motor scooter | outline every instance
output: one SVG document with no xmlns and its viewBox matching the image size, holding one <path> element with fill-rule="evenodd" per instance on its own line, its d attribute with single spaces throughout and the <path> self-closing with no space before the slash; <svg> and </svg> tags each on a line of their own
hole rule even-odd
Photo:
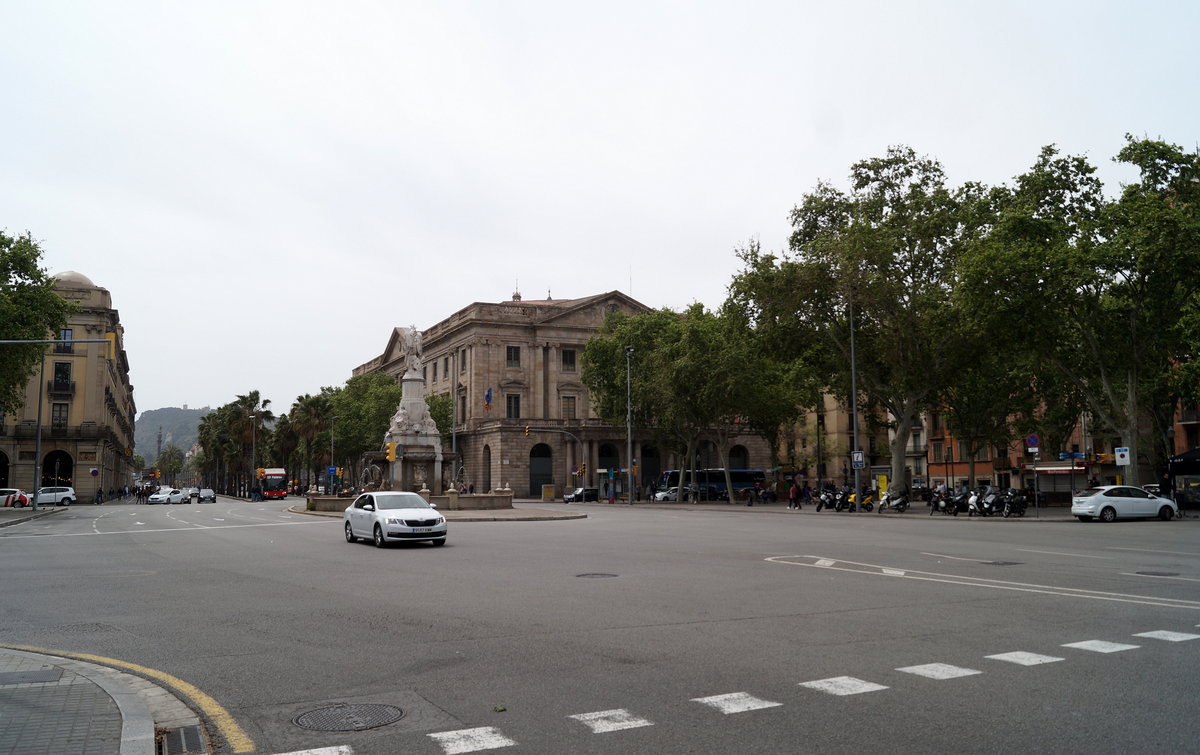
<svg viewBox="0 0 1200 755">
<path fill-rule="evenodd" d="M 908 498 L 906 493 L 902 491 L 897 492 L 889 491 L 883 495 L 878 508 L 878 512 L 882 514 L 885 509 L 891 508 L 898 513 L 902 513 L 908 508 Z"/>
</svg>

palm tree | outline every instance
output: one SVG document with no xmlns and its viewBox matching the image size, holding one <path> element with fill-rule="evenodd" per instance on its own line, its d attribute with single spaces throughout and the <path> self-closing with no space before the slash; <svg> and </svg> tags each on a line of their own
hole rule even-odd
<svg viewBox="0 0 1200 755">
<path fill-rule="evenodd" d="M 291 430 L 297 437 L 305 442 L 305 455 L 306 469 L 311 472 L 315 471 L 312 445 L 315 438 L 329 427 L 331 413 L 328 398 L 323 394 L 314 395 L 306 394 L 296 398 L 289 413 Z"/>
</svg>

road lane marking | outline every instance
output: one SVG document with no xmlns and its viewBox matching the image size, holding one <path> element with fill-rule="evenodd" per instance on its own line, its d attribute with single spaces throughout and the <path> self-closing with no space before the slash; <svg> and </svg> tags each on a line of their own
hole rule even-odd
<svg viewBox="0 0 1200 755">
<path fill-rule="evenodd" d="M 986 658 L 1026 666 L 1032 666 L 1061 661 L 1066 660 L 1063 658 L 1043 655 L 1022 651 L 1015 651 L 1006 653 L 986 656 Z"/>
<path fill-rule="evenodd" d="M 1109 547 L 1113 550 L 1128 551 L 1150 553 L 1175 555 L 1200 556 L 1200 553 L 1194 552 L 1185 552 L 1161 550 L 1141 549 L 1137 548 L 1119 547 Z"/>
<path fill-rule="evenodd" d="M 326 524 L 333 519 L 326 521 L 316 520 L 312 521 L 278 522 L 213 526 L 176 527 L 159 529 L 114 531 L 97 533 L 88 532 L 70 533 L 57 533 L 45 535 L 5 535 L 4 538 L 19 539 L 34 537 L 43 539 L 49 537 L 70 537 L 104 535 L 179 532 L 198 532 L 202 530 L 212 530 L 263 527 L 276 527 L 299 526 L 318 524 Z M 139 525 L 144 523 L 134 522 Z"/>
<path fill-rule="evenodd" d="M 692 699 L 693 702 L 697 702 L 712 707 L 726 715 L 737 713 L 782 706 L 782 703 L 763 700 L 744 692 L 739 692 Z"/>
<path fill-rule="evenodd" d="M 1200 635 L 1194 634 L 1176 632 L 1161 630 L 1135 634 L 1132 636 L 1163 640 L 1171 642 L 1179 642 L 1200 639 Z"/>
<path fill-rule="evenodd" d="M 912 570 L 901 570 L 875 565 L 810 555 L 768 556 L 765 561 L 787 565 L 834 570 L 860 574 L 994 589 L 1050 595 L 1194 610 L 1200 610 L 1200 601 L 1099 591 L 956 575 Z"/>
<path fill-rule="evenodd" d="M 1020 552 L 1024 552 L 1064 556 L 1108 560 L 1115 560 L 1114 557 L 1108 557 L 1092 555 L 1079 554 L 1047 551 L 1027 549 L 1018 548 L 1014 549 Z"/>
<path fill-rule="evenodd" d="M 633 714 L 625 709 L 609 710 L 568 716 L 569 719 L 575 720 L 587 726 L 596 734 L 606 733 L 634 728 L 639 728 L 654 725 L 651 721 Z"/>
<path fill-rule="evenodd" d="M 162 682 L 187 698 L 194 706 L 202 711 L 217 729 L 234 753 L 254 753 L 257 747 L 236 722 L 231 714 L 211 697 L 193 685 L 163 671 L 122 660 L 85 653 L 71 653 L 37 647 L 10 645 L 4 647 L 49 655 L 88 661 L 108 666 L 130 670 L 140 675 Z"/>
<path fill-rule="evenodd" d="M 977 563 L 990 563 L 991 560 L 984 560 L 973 558 L 958 557 L 949 555 L 921 552 L 921 555 L 925 555 L 938 558 L 966 561 Z"/>
<path fill-rule="evenodd" d="M 1130 573 L 1123 572 L 1119 575 L 1126 576 L 1132 576 L 1153 579 L 1164 579 L 1180 581 L 1200 582 L 1200 579 L 1176 576 L 1148 574 Z"/>
<path fill-rule="evenodd" d="M 318 749 L 309 749 L 284 753 L 277 753 L 274 755 L 354 755 L 353 748 L 347 745 L 340 745 L 340 746 L 317 748 Z"/>
<path fill-rule="evenodd" d="M 944 680 L 980 674 L 982 671 L 940 663 L 927 664 L 900 668 L 895 669 L 898 671 L 937 680 Z"/>
<path fill-rule="evenodd" d="M 845 696 L 889 689 L 885 686 L 848 676 L 843 676 L 801 683 L 797 685 L 838 696 Z"/>
<path fill-rule="evenodd" d="M 1124 651 L 1138 648 L 1141 646 L 1097 640 L 1092 640 L 1066 644 L 1061 647 L 1066 647 L 1100 653 L 1111 653 Z"/>
<path fill-rule="evenodd" d="M 447 755 L 455 755 L 510 746 L 514 746 L 518 743 L 501 734 L 499 730 L 493 727 L 480 727 L 476 728 L 429 734 L 427 735 L 440 744 Z"/>
</svg>

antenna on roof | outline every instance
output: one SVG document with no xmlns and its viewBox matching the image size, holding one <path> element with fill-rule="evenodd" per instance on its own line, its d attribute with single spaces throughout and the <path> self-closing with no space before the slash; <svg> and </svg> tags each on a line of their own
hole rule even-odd
<svg viewBox="0 0 1200 755">
<path fill-rule="evenodd" d="M 514 292 L 512 296 L 512 301 L 521 301 L 522 299 L 519 289 L 519 279 L 515 279 L 515 285 Z"/>
</svg>

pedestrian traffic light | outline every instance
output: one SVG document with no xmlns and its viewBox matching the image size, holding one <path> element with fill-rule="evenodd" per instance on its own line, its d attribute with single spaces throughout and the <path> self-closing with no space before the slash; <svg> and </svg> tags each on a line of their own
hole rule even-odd
<svg viewBox="0 0 1200 755">
<path fill-rule="evenodd" d="M 530 432 L 530 427 L 525 425 L 524 430 L 524 434 L 525 436 L 529 436 Z"/>
<path fill-rule="evenodd" d="M 396 461 L 396 442 L 387 442 L 386 447 L 386 457 L 387 461 L 392 462 Z"/>
</svg>

